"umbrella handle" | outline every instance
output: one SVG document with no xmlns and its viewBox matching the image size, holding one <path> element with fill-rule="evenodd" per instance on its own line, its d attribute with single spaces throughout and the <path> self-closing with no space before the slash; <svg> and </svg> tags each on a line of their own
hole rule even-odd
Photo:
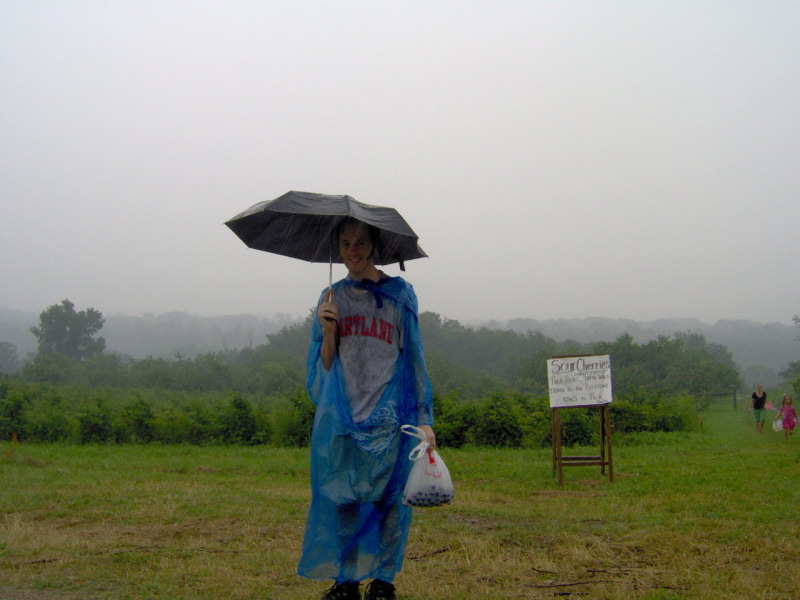
<svg viewBox="0 0 800 600">
<path fill-rule="evenodd" d="M 329 302 L 331 301 L 332 291 L 332 287 L 329 287 L 327 294 L 327 301 Z M 332 318 L 328 317 L 324 317 L 325 320 L 329 322 L 335 320 Z"/>
<path fill-rule="evenodd" d="M 330 302 L 332 295 L 332 247 L 329 256 L 329 286 L 327 296 L 327 301 Z M 328 317 L 324 317 L 326 321 L 333 321 L 333 319 Z"/>
</svg>

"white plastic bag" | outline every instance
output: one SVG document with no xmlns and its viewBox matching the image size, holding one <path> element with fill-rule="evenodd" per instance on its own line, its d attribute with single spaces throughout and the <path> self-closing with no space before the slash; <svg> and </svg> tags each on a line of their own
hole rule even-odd
<svg viewBox="0 0 800 600">
<path fill-rule="evenodd" d="M 782 430 L 783 428 L 782 424 L 782 420 L 780 418 L 776 418 L 773 422 L 773 427 L 774 431 L 778 432 Z"/>
<path fill-rule="evenodd" d="M 403 501 L 405 505 L 417 507 L 431 507 L 440 506 L 451 502 L 454 496 L 454 489 L 451 477 L 447 468 L 437 451 L 428 452 L 429 445 L 424 431 L 417 427 L 410 425 L 402 425 L 401 430 L 405 433 L 422 440 L 409 454 L 409 459 L 414 462 L 404 490 Z"/>
</svg>

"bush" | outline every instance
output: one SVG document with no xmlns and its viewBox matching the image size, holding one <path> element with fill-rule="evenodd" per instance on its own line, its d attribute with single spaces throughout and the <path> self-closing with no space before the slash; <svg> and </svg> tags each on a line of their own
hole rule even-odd
<svg viewBox="0 0 800 600">
<path fill-rule="evenodd" d="M 217 433 L 218 429 L 215 423 L 214 414 L 212 409 L 212 405 L 198 400 L 192 400 L 184 409 L 188 418 L 188 438 L 186 442 L 200 445 L 212 443 L 219 441 Z"/>
<path fill-rule="evenodd" d="M 643 404 L 635 404 L 630 402 L 616 401 L 611 404 L 609 408 L 613 431 L 617 433 L 624 433 L 644 431 L 654 431 L 653 426 L 654 412 L 653 407 Z"/>
<path fill-rule="evenodd" d="M 695 430 L 698 426 L 698 420 L 694 405 L 694 399 L 690 396 L 683 396 L 669 399 L 653 398 L 647 403 L 635 403 L 620 401 L 616 401 L 610 405 L 611 419 L 613 430 L 618 433 L 647 432 L 670 432 Z"/>
<path fill-rule="evenodd" d="M 21 391 L 16 390 L 5 391 L 5 397 L 0 400 L 0 439 L 5 440 L 10 440 L 13 432 L 17 432 L 18 437 L 23 440 L 26 436 L 26 410 L 29 403 Z"/>
<path fill-rule="evenodd" d="M 169 406 L 154 415 L 152 423 L 154 438 L 163 443 L 169 444 L 192 443 L 202 443 L 202 438 L 196 434 L 195 424 L 190 413 L 187 409 L 176 406 Z"/>
<path fill-rule="evenodd" d="M 477 417 L 477 406 L 473 403 L 466 403 L 461 400 L 459 391 L 453 391 L 440 398 L 434 398 L 434 416 L 437 444 L 444 447 L 459 448 L 467 444 L 474 443 L 474 430 Z"/>
<path fill-rule="evenodd" d="M 521 412 L 519 406 L 507 396 L 497 393 L 479 402 L 477 411 L 480 416 L 480 423 L 475 428 L 473 436 L 475 444 L 480 446 L 501 447 L 520 447 L 523 436 L 523 430 L 521 424 Z"/>
<path fill-rule="evenodd" d="M 599 444 L 600 428 L 599 430 L 600 420 L 598 409 L 592 408 L 580 407 L 561 411 L 562 439 L 562 445 L 567 447 L 576 446 L 590 446 Z"/>
<path fill-rule="evenodd" d="M 47 393 L 35 396 L 27 412 L 27 436 L 32 440 L 46 442 L 68 441 L 74 434 L 70 421 L 67 417 L 63 399 L 60 394 L 52 390 L 47 390 Z"/>
<path fill-rule="evenodd" d="M 78 438 L 78 442 L 82 444 L 95 443 L 105 443 L 113 440 L 114 428 L 113 430 L 111 413 L 107 408 L 103 400 L 98 399 L 96 405 L 96 410 L 87 410 L 81 413 L 77 416 L 78 426 L 77 430 Z"/>
<path fill-rule="evenodd" d="M 148 403 L 139 399 L 123 407 L 120 420 L 122 427 L 122 441 L 130 442 L 147 443 L 155 440 L 154 418 L 154 414 L 152 409 Z"/>
<path fill-rule="evenodd" d="M 519 408 L 520 422 L 523 430 L 522 447 L 529 448 L 537 448 L 551 445 L 552 435 L 552 412 L 549 405 L 549 399 L 518 393 L 512 396 Z"/>
<path fill-rule="evenodd" d="M 698 413 L 695 406 L 695 402 L 693 396 L 679 396 L 662 400 L 659 404 L 659 410 L 661 414 L 656 420 L 656 431 L 670 432 L 687 431 L 696 431 L 700 429 L 700 421 Z"/>
<path fill-rule="evenodd" d="M 222 429 L 221 432 L 221 439 L 230 444 L 248 445 L 252 445 L 256 436 L 257 426 L 256 421 L 253 415 L 252 407 L 240 396 L 236 395 L 231 400 L 227 408 L 223 412 L 221 416 Z"/>
<path fill-rule="evenodd" d="M 310 445 L 312 428 L 316 412 L 316 408 L 305 389 L 298 386 L 286 399 L 284 403 L 274 411 L 272 423 L 273 441 L 277 446 L 300 447 L 306 447 Z"/>
</svg>

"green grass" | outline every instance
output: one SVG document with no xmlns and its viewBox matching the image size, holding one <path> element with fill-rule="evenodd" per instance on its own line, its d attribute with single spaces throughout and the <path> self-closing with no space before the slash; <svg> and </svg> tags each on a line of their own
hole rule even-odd
<svg viewBox="0 0 800 600">
<path fill-rule="evenodd" d="M 800 597 L 800 540 L 796 515 L 800 491 L 800 432 L 787 444 L 776 432 L 755 433 L 746 413 L 721 404 L 703 415 L 703 430 L 698 433 L 639 435 L 613 440 L 615 482 L 610 484 L 597 467 L 566 467 L 562 487 L 553 478 L 550 450 L 440 449 L 457 485 L 456 499 L 450 507 L 416 510 L 405 566 L 397 581 L 400 600 L 535 598 L 680 600 L 689 599 L 795 599 Z M 307 451 L 241 447 L 4 445 L 0 454 L 0 600 L 187 599 L 317 599 L 328 583 L 307 581 L 295 575 L 309 497 Z"/>
</svg>

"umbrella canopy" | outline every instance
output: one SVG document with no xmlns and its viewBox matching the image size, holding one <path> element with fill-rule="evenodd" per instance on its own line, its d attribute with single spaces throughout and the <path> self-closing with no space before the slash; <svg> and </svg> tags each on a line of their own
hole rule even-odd
<svg viewBox="0 0 800 600">
<path fill-rule="evenodd" d="M 364 204 L 347 195 L 329 195 L 307 192 L 291 191 L 275 199 L 258 203 L 229 220 L 225 223 L 248 247 L 312 262 L 342 262 L 338 249 L 337 228 L 342 221 L 352 218 L 377 228 L 379 232 L 376 263 L 384 265 L 398 263 L 404 271 L 404 261 L 427 256 L 418 244 L 418 237 L 398 212 L 392 208 Z"/>
</svg>

